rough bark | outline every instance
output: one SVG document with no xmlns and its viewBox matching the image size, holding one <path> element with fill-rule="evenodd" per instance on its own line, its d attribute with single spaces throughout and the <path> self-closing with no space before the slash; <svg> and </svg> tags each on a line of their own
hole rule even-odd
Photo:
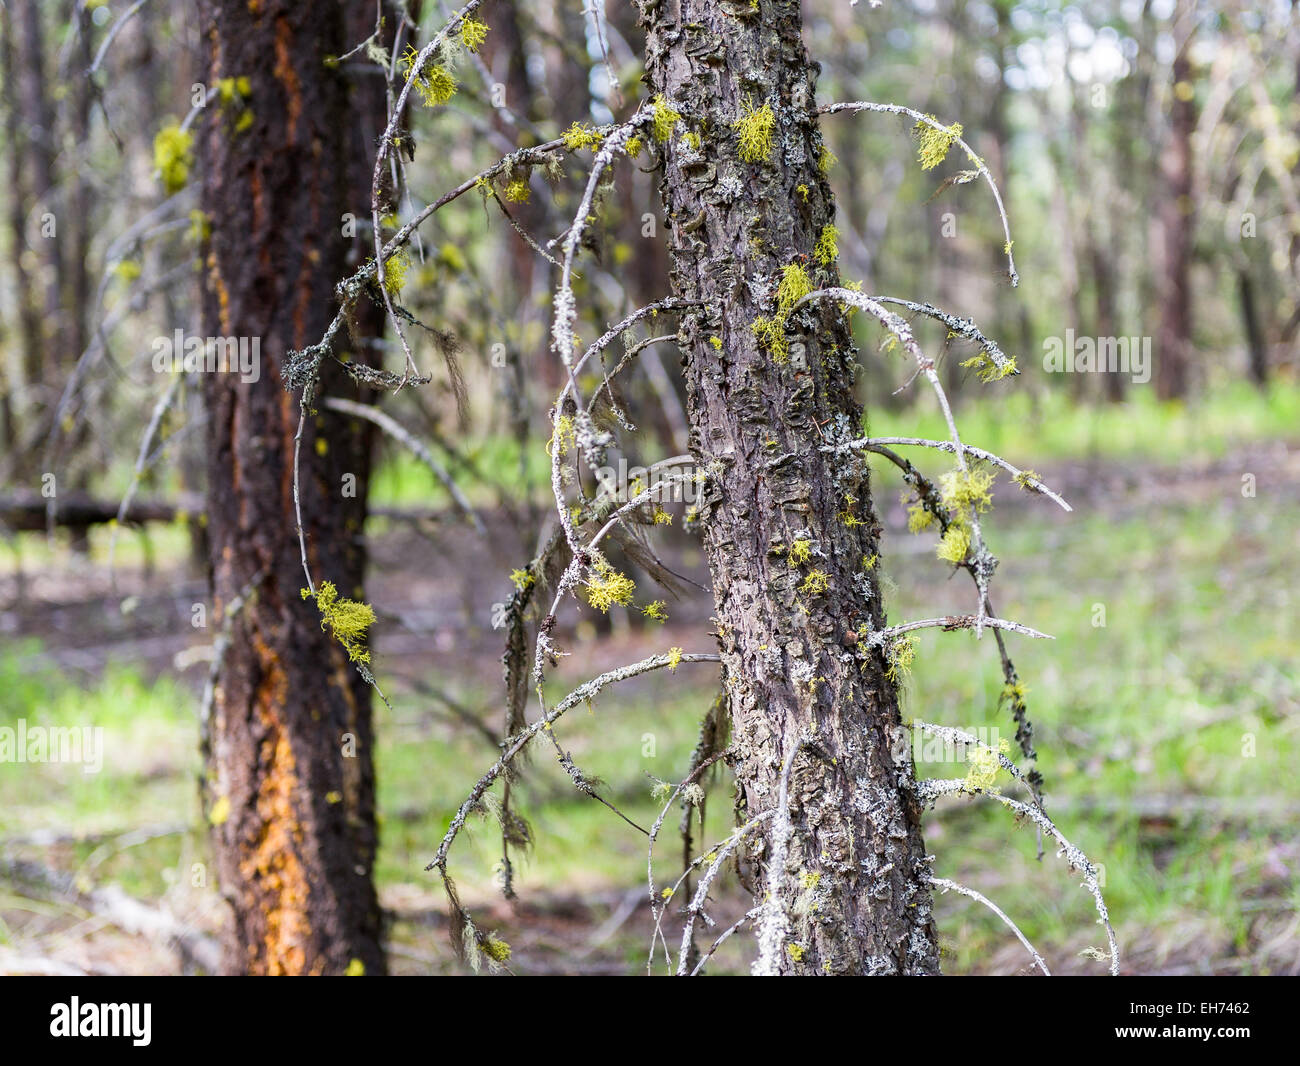
<svg viewBox="0 0 1300 1066">
<path fill-rule="evenodd" d="M 202 8 L 209 63 L 206 81 L 247 76 L 251 92 L 240 104 L 211 101 L 200 136 L 203 170 L 202 204 L 210 229 L 204 260 L 204 333 L 261 338 L 261 377 L 250 385 L 229 374 L 207 373 L 209 517 L 213 596 L 218 615 L 251 583 L 256 591 L 236 617 L 208 728 L 208 790 L 218 875 L 235 914 L 226 968 L 259 974 L 339 974 L 358 959 L 369 975 L 383 972 L 380 912 L 371 877 L 376 846 L 370 693 L 339 644 L 324 632 L 316 607 L 299 596 L 304 581 L 295 529 L 292 471 L 298 402 L 281 384 L 285 355 L 319 340 L 334 313 L 333 285 L 346 274 L 350 241 L 341 236 L 341 215 L 368 212 L 368 195 L 355 187 L 361 168 L 344 164 L 355 146 L 347 76 L 322 61 L 353 46 L 340 2 L 302 4 L 284 0 L 206 0 Z M 361 598 L 370 434 L 366 426 L 323 407 L 306 424 L 301 455 L 302 510 L 310 564 L 316 580 L 332 580 L 343 597 Z M 350 391 L 327 360 L 321 391 Z M 356 497 L 343 495 L 343 475 L 356 475 Z M 245 104 L 253 124 L 237 129 Z"/>
<path fill-rule="evenodd" d="M 881 597 L 869 561 L 877 553 L 879 534 L 864 461 L 826 456 L 818 446 L 859 432 L 862 413 L 853 393 L 856 353 L 846 315 L 830 302 L 795 311 L 786 325 L 792 355 L 783 364 L 758 343 L 751 324 L 775 313 L 775 288 L 783 267 L 803 261 L 817 286 L 838 284 L 837 268 L 820 266 L 810 253 L 834 211 L 832 193 L 817 164 L 821 143 L 815 115 L 814 72 L 802 45 L 799 3 L 759 0 L 756 9 L 712 0 L 648 0 L 640 6 L 647 31 L 647 80 L 684 118 L 664 146 L 663 196 L 675 293 L 704 305 L 681 324 L 694 454 L 714 471 L 700 509 L 711 572 L 742 819 L 776 808 L 783 763 L 793 758 L 789 795 L 790 837 L 777 895 L 788 923 L 770 968 L 784 974 L 931 974 L 939 968 L 919 813 L 908 788 L 913 774 L 910 756 L 896 763 L 890 745 L 899 720 L 897 693 L 880 652 L 865 650 L 855 631 L 884 626 Z M 768 103 L 776 115 L 769 158 L 760 162 L 742 162 L 733 123 L 746 109 Z M 757 833 L 749 858 L 757 865 L 756 895 L 765 895 L 774 842 L 770 823 Z M 788 549 L 800 537 L 810 538 L 811 558 L 795 565 Z M 687 131 L 700 136 L 699 153 L 681 139 Z"/>
</svg>

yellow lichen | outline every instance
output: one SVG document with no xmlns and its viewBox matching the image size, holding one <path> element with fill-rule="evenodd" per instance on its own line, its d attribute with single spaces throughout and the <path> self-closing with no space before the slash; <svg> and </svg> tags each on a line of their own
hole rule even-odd
<svg viewBox="0 0 1300 1066">
<path fill-rule="evenodd" d="M 996 476 L 985 467 L 974 466 L 966 470 L 950 470 L 939 478 L 940 494 L 945 504 L 960 516 L 966 516 L 972 512 L 985 513 L 991 506 L 991 491 Z"/>
<path fill-rule="evenodd" d="M 837 243 L 838 231 L 834 224 L 828 223 L 822 228 L 814 249 L 814 256 L 821 265 L 828 266 L 838 258 L 838 247 Z"/>
<path fill-rule="evenodd" d="M 586 582 L 586 593 L 589 604 L 602 612 L 607 612 L 614 605 L 627 606 L 631 604 L 635 589 L 635 584 L 633 580 L 615 569 L 609 562 L 598 555 L 589 570 Z"/>
<path fill-rule="evenodd" d="M 741 160 L 748 163 L 764 162 L 769 159 L 772 148 L 772 134 L 776 121 L 776 116 L 770 104 L 766 103 L 758 109 L 753 108 L 751 103 L 746 101 L 744 114 L 732 124 L 738 135 L 738 149 Z"/>
<path fill-rule="evenodd" d="M 488 26 L 483 22 L 474 18 L 464 18 L 460 27 L 460 35 L 461 43 L 470 51 L 477 51 L 488 35 Z"/>
<path fill-rule="evenodd" d="M 969 757 L 969 767 L 963 787 L 970 790 L 978 789 L 987 790 L 992 787 L 1002 767 L 999 754 L 1006 755 L 1010 748 L 1009 743 L 1005 737 L 999 739 L 996 752 L 985 747 L 979 747 Z"/>
<path fill-rule="evenodd" d="M 1015 359 L 1004 359 L 1000 366 L 987 351 L 983 351 L 959 364 L 964 369 L 974 369 L 980 381 L 986 383 L 1004 378 L 1018 372 Z"/>
<path fill-rule="evenodd" d="M 317 589 L 314 597 L 322 618 L 321 627 L 329 630 L 347 652 L 351 661 L 364 664 L 370 662 L 370 651 L 365 646 L 367 632 L 376 619 L 373 608 L 368 604 L 340 597 L 333 582 L 323 581 Z M 309 589 L 301 589 L 303 600 L 313 598 Z"/>
<path fill-rule="evenodd" d="M 886 648 L 886 677 L 895 684 L 899 684 L 910 674 L 916 651 L 916 640 L 912 634 L 904 634 L 894 638 Z"/>
<path fill-rule="evenodd" d="M 797 263 L 782 267 L 782 276 L 777 291 L 777 299 L 778 311 L 783 319 L 792 311 L 795 304 L 813 291 L 812 282 L 803 266 Z"/>
<path fill-rule="evenodd" d="M 671 137 L 676 126 L 682 119 L 681 114 L 670 107 L 662 94 L 658 94 L 653 99 L 651 107 L 651 132 L 655 140 L 661 142 L 667 142 Z"/>
<path fill-rule="evenodd" d="M 789 351 L 784 329 L 784 320 L 759 317 L 751 324 L 751 328 L 761 348 L 767 350 L 777 364 L 783 364 L 788 361 Z"/>
<path fill-rule="evenodd" d="M 962 523 L 954 522 L 948 526 L 936 549 L 936 553 L 939 559 L 950 563 L 955 566 L 961 564 L 965 559 L 969 549 L 971 540 L 971 533 Z"/>
<path fill-rule="evenodd" d="M 818 596 L 823 594 L 827 591 L 829 581 L 828 576 L 824 571 L 817 569 L 809 572 L 798 589 L 803 595 Z"/>
<path fill-rule="evenodd" d="M 570 151 L 576 151 L 587 148 L 596 148 L 601 144 L 602 138 L 599 132 L 593 126 L 575 121 L 561 136 L 566 149 Z"/>
<path fill-rule="evenodd" d="M 154 163 L 160 174 L 164 190 L 170 196 L 184 187 L 188 179 L 189 169 L 192 162 L 193 134 L 180 129 L 174 119 L 158 131 L 154 141 Z"/>
<path fill-rule="evenodd" d="M 576 425 L 573 416 L 567 415 L 560 415 L 555 418 L 552 436 L 548 442 L 546 449 L 548 454 L 552 454 L 554 449 L 558 448 L 559 457 L 564 457 L 576 442 Z"/>
<path fill-rule="evenodd" d="M 939 165 L 945 158 L 952 144 L 962 133 L 961 123 L 955 123 L 950 126 L 939 125 L 931 114 L 927 121 L 919 119 L 912 130 L 918 141 L 918 156 L 923 170 L 929 170 Z"/>
</svg>

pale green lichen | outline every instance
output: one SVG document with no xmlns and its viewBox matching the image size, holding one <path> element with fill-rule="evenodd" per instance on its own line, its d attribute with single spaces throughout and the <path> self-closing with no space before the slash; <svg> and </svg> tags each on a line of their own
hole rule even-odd
<svg viewBox="0 0 1300 1066">
<path fill-rule="evenodd" d="M 588 603 L 605 614 L 613 605 L 630 606 L 635 590 L 635 584 L 633 580 L 617 570 L 603 557 L 597 556 L 589 570 L 585 586 Z"/>
<path fill-rule="evenodd" d="M 962 133 L 961 123 L 955 123 L 950 126 L 939 124 L 932 114 L 925 117 L 930 121 L 918 120 L 912 130 L 918 141 L 918 156 L 923 170 L 929 170 L 939 165 L 945 159 L 952 144 Z"/>
<path fill-rule="evenodd" d="M 154 141 L 154 163 L 160 174 L 164 190 L 169 195 L 176 193 L 187 183 L 190 168 L 193 158 L 193 133 L 180 129 L 174 119 L 158 131 Z"/>
<path fill-rule="evenodd" d="M 816 569 L 809 572 L 799 588 L 800 593 L 809 596 L 819 596 L 826 593 L 829 583 L 828 575 L 820 569 Z"/>
<path fill-rule="evenodd" d="M 838 233 L 837 228 L 834 224 L 828 223 L 822 228 L 814 249 L 814 257 L 822 266 L 830 266 L 838 257 Z"/>
<path fill-rule="evenodd" d="M 445 104 L 456 92 L 458 87 L 455 78 L 447 68 L 438 64 L 430 64 L 415 73 L 413 85 L 427 107 L 435 107 Z M 420 53 L 412 46 L 408 46 L 401 59 L 403 71 L 409 78 Z"/>
<path fill-rule="evenodd" d="M 323 581 L 317 589 L 314 598 L 322 617 L 321 628 L 326 629 L 337 639 L 347 652 L 351 661 L 363 664 L 369 663 L 371 655 L 365 643 L 368 628 L 375 623 L 376 618 L 373 608 L 368 604 L 348 599 L 339 599 L 336 587 L 332 582 Z M 305 588 L 300 593 L 304 600 L 313 598 L 311 591 Z"/>
<path fill-rule="evenodd" d="M 935 551 L 939 559 L 950 563 L 955 566 L 960 565 L 965 559 L 969 549 L 971 540 L 971 535 L 969 530 L 963 523 L 954 521 L 945 531 Z"/>
<path fill-rule="evenodd" d="M 814 291 L 811 279 L 802 265 L 796 263 L 783 267 L 781 280 L 777 289 L 777 301 L 778 311 L 782 319 L 789 315 L 797 302 Z"/>
<path fill-rule="evenodd" d="M 886 667 L 885 676 L 895 684 L 899 684 L 911 673 L 916 651 L 916 638 L 911 634 L 901 634 L 890 641 L 885 650 Z"/>
<path fill-rule="evenodd" d="M 576 151 L 589 148 L 598 148 L 602 141 L 602 136 L 596 129 L 588 124 L 575 122 L 561 135 L 565 148 L 571 151 Z"/>
<path fill-rule="evenodd" d="M 991 491 L 996 476 L 989 469 L 979 466 L 973 466 L 965 470 L 951 470 L 942 475 L 939 480 L 940 494 L 944 503 L 960 517 L 968 516 L 971 512 L 984 513 L 991 508 Z"/>
<path fill-rule="evenodd" d="M 486 39 L 489 31 L 488 26 L 483 22 L 474 18 L 464 18 L 460 27 L 460 39 L 465 48 L 472 52 L 476 52 Z"/>
<path fill-rule="evenodd" d="M 756 109 L 746 100 L 745 110 L 741 117 L 732 123 L 738 137 L 738 149 L 741 160 L 748 163 L 764 162 L 769 159 L 772 148 L 772 134 L 777 119 L 770 104 L 766 103 Z"/>
<path fill-rule="evenodd" d="M 671 137 L 676 126 L 682 119 L 682 115 L 670 107 L 662 94 L 658 94 L 653 98 L 651 106 L 651 132 L 655 140 L 659 142 L 667 142 Z"/>
<path fill-rule="evenodd" d="M 986 351 L 982 351 L 976 355 L 964 361 L 959 365 L 964 369 L 974 369 L 979 380 L 984 384 L 1016 374 L 1018 369 L 1014 358 L 1004 359 L 1000 364 Z"/>
<path fill-rule="evenodd" d="M 963 786 L 969 790 L 989 790 L 993 785 L 1002 767 L 999 755 L 1006 755 L 1011 749 L 1006 737 L 999 739 L 996 751 L 983 747 L 976 748 L 969 758 L 969 768 Z"/>
<path fill-rule="evenodd" d="M 767 351 L 778 365 L 788 362 L 789 351 L 784 328 L 784 318 L 773 318 L 759 317 L 751 324 L 751 328 L 761 348 Z"/>
</svg>

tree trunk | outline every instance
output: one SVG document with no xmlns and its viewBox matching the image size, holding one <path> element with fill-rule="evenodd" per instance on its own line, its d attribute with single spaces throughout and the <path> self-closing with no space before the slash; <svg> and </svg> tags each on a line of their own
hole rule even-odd
<svg viewBox="0 0 1300 1066">
<path fill-rule="evenodd" d="M 1237 284 L 1238 302 L 1248 349 L 1250 375 L 1252 382 L 1263 389 L 1268 383 L 1268 366 L 1267 349 L 1255 294 L 1254 284 L 1248 268 L 1243 266 L 1237 269 Z"/>
<path fill-rule="evenodd" d="M 880 537 L 863 460 L 827 457 L 818 446 L 859 434 L 862 414 L 853 392 L 856 353 L 846 315 L 832 302 L 819 303 L 789 316 L 790 356 L 783 362 L 759 344 L 751 325 L 775 314 L 775 289 L 783 267 L 805 261 L 815 286 L 839 284 L 835 262 L 823 267 L 810 254 L 834 212 L 831 191 L 818 165 L 821 142 L 815 115 L 814 72 L 802 45 L 799 4 L 760 0 L 755 11 L 711 0 L 663 0 L 643 3 L 649 87 L 683 115 L 664 151 L 663 196 L 675 293 L 704 305 L 681 320 L 694 454 L 715 471 L 700 510 L 712 576 L 742 820 L 777 808 L 783 765 L 791 759 L 786 864 L 774 880 L 787 927 L 774 949 L 764 951 L 760 971 L 788 974 L 932 974 L 939 969 L 919 812 L 908 787 L 914 776 L 910 756 L 896 763 L 890 743 L 900 722 L 897 695 L 880 652 L 863 652 L 850 631 L 883 627 L 883 609 L 871 564 Z M 767 103 L 776 114 L 766 160 L 742 161 L 734 121 Z M 755 832 L 749 855 L 759 869 L 758 897 L 765 896 L 775 841 L 770 820 Z M 805 562 L 790 558 L 791 544 L 807 536 L 812 553 Z M 681 138 L 687 131 L 701 138 L 697 154 Z"/>
<path fill-rule="evenodd" d="M 1168 139 L 1161 157 L 1163 192 L 1159 213 L 1162 235 L 1161 290 L 1161 316 L 1157 339 L 1155 380 L 1160 399 L 1183 398 L 1188 392 L 1191 357 L 1192 312 L 1190 282 L 1193 231 L 1192 172 L 1192 138 L 1197 122 L 1192 92 L 1190 51 L 1195 15 L 1190 0 L 1179 0 L 1174 12 L 1174 34 L 1179 46 L 1172 65 L 1172 99 Z"/>
<path fill-rule="evenodd" d="M 211 231 L 204 258 L 204 330 L 206 334 L 260 339 L 261 375 L 253 384 L 227 373 L 204 374 L 208 421 L 209 524 L 214 610 L 218 618 L 250 584 L 256 590 L 236 616 L 207 729 L 209 806 L 219 878 L 235 914 L 227 968 L 257 974 L 340 974 L 361 964 L 368 975 L 384 972 L 379 906 L 371 877 L 376 845 L 371 695 L 338 642 L 325 632 L 315 605 L 299 596 L 304 579 L 295 529 L 292 468 L 299 403 L 281 384 L 285 355 L 319 340 L 335 311 L 334 284 L 347 273 L 348 240 L 340 235 L 344 212 L 365 218 L 370 204 L 347 154 L 355 149 L 347 80 L 322 61 L 353 46 L 338 2 L 205 0 L 203 38 L 209 45 L 208 85 L 222 78 L 246 78 L 249 92 L 225 103 L 212 96 L 200 135 L 203 170 L 202 205 Z M 335 583 L 342 597 L 361 598 L 370 435 L 364 425 L 321 406 L 306 422 L 301 453 L 302 512 L 312 576 Z M 322 368 L 322 393 L 338 391 L 342 374 L 330 359 Z M 355 475 L 355 496 L 343 491 L 348 474 Z"/>
<path fill-rule="evenodd" d="M 33 200 L 24 165 L 30 149 L 30 140 L 23 118 L 23 104 L 20 86 L 24 76 L 19 61 L 23 49 L 18 37 L 20 27 L 13 8 L 6 4 L 0 12 L 0 63 L 3 67 L 7 169 L 6 177 L 10 185 L 8 200 L 8 221 L 10 232 L 10 250 L 15 287 L 14 297 L 21 338 L 23 384 L 28 391 L 25 401 L 13 406 L 30 409 L 37 398 L 33 387 L 41 381 L 44 367 L 44 340 L 40 308 L 36 295 L 36 281 L 31 268 L 32 258 L 28 254 L 28 216 Z M 18 390 L 10 388 L 10 396 Z"/>
</svg>

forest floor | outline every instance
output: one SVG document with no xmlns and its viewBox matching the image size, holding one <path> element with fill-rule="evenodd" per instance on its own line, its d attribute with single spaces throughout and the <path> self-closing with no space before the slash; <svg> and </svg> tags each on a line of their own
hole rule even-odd
<svg viewBox="0 0 1300 1066">
<path fill-rule="evenodd" d="M 1227 445 L 1199 458 L 1050 458 L 1032 465 L 1075 505 L 1070 515 L 1000 479 L 984 532 L 1001 562 L 994 590 L 998 613 L 1054 635 L 1055 641 L 1012 640 L 1011 651 L 1025 683 L 1049 810 L 1066 836 L 1101 866 L 1126 973 L 1300 973 L 1300 774 L 1300 628 L 1296 624 L 1296 563 L 1300 540 L 1300 443 Z M 107 534 L 95 533 L 88 558 L 28 536 L 0 551 L 0 720 L 103 727 L 107 753 L 101 773 L 63 764 L 0 765 L 0 972 L 181 973 L 221 929 L 223 905 L 211 881 L 197 790 L 197 705 L 211 632 L 191 629 L 191 605 L 205 600 L 204 579 L 184 564 L 184 533 L 170 528 L 120 538 L 115 587 L 104 565 Z M 371 532 L 376 669 L 393 699 L 380 713 L 378 766 L 383 840 L 377 876 L 390 921 L 390 964 L 397 973 L 454 972 L 442 887 L 424 869 L 460 800 L 495 756 L 493 734 L 500 729 L 501 632 L 492 630 L 493 604 L 508 597 L 506 574 L 529 554 L 498 520 L 487 542 L 450 523 L 374 521 Z M 507 904 L 493 884 L 500 836 L 489 821 L 474 822 L 452 853 L 451 870 L 467 909 L 512 945 L 511 969 L 521 973 L 643 973 L 653 933 L 646 888 L 646 836 L 574 790 L 550 754 L 538 749 L 514 793 L 536 842 L 516 863 L 518 903 Z M 1106 945 L 1080 878 L 999 807 L 944 800 L 925 819 L 936 872 L 985 893 L 1014 919 L 1056 973 L 1104 973 L 1087 952 Z M 556 734 L 610 801 L 642 827 L 658 815 L 652 779 L 679 780 L 717 681 L 711 667 L 685 666 L 636 679 L 571 712 Z M 903 701 L 906 716 L 1014 739 L 1014 725 L 998 704 L 1002 678 L 992 640 L 925 630 Z M 554 673 L 552 696 L 603 670 L 673 646 L 712 651 L 707 595 L 673 600 L 663 627 L 571 606 L 561 619 L 560 644 L 573 650 Z M 935 559 L 932 534 L 909 535 L 896 477 L 878 467 L 875 490 L 886 528 L 883 555 L 890 621 L 970 611 L 971 583 Z M 996 917 L 971 900 L 950 893 L 935 900 L 947 973 L 1028 973 L 1029 957 Z M 715 780 L 695 844 L 725 837 L 731 813 L 730 784 Z M 679 573 L 704 575 L 699 544 L 675 525 L 665 532 L 664 556 Z M 719 931 L 747 907 L 736 877 L 728 875 L 713 894 Z M 657 886 L 670 877 L 682 849 L 674 810 L 656 855 Z M 918 749 L 919 775 L 964 777 L 949 753 Z M 738 935 L 715 956 L 714 972 L 743 971 L 750 943 Z M 672 903 L 664 930 L 675 955 L 681 928 Z"/>
</svg>

